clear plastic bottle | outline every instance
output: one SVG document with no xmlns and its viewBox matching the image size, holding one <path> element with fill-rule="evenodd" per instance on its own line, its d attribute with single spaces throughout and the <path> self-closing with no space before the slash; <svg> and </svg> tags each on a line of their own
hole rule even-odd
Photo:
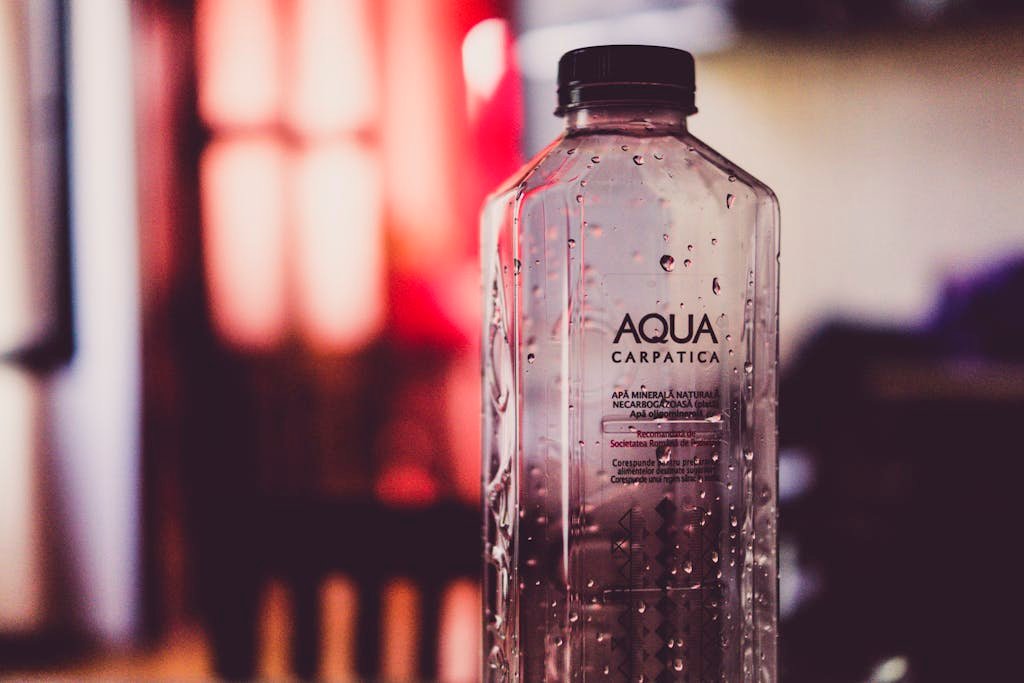
<svg viewBox="0 0 1024 683">
<path fill-rule="evenodd" d="M 778 204 L 771 190 L 687 132 L 686 117 L 695 112 L 693 58 L 684 51 L 645 46 L 606 46 L 571 51 L 559 61 L 559 113 L 565 117 L 566 132 L 489 199 L 483 211 L 482 240 L 485 315 L 483 384 L 485 548 L 483 673 L 485 681 L 718 681 L 763 683 L 777 680 L 776 417 L 777 398 Z"/>
</svg>

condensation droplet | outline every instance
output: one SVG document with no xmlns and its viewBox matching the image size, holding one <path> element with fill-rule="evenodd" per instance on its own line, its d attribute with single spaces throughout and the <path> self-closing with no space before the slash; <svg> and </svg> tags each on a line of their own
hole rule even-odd
<svg viewBox="0 0 1024 683">
<path fill-rule="evenodd" d="M 655 159 L 660 161 L 664 158 L 663 154 L 659 152 L 656 152 L 652 155 Z"/>
<path fill-rule="evenodd" d="M 718 242 L 717 238 L 712 238 L 711 241 L 711 243 L 713 246 L 718 244 Z"/>
<path fill-rule="evenodd" d="M 534 353 L 529 353 L 527 356 L 527 362 L 531 364 L 535 362 L 536 357 Z"/>
<path fill-rule="evenodd" d="M 684 259 L 683 263 L 684 267 L 690 267 L 692 264 L 692 260 L 690 259 Z"/>
<path fill-rule="evenodd" d="M 571 155 L 575 153 L 576 149 L 577 148 L 569 148 L 566 153 L 568 154 L 566 155 Z"/>
<path fill-rule="evenodd" d="M 753 363 L 749 361 L 744 362 L 744 372 L 750 375 L 753 371 Z"/>
<path fill-rule="evenodd" d="M 574 248 L 576 244 L 576 242 L 573 238 L 569 238 L 568 241 L 568 247 L 570 248 Z"/>
<path fill-rule="evenodd" d="M 600 158 L 599 154 L 591 157 L 591 162 L 595 164 L 601 163 L 600 162 Z"/>
<path fill-rule="evenodd" d="M 656 453 L 659 463 L 663 464 L 667 464 L 670 462 L 672 453 L 672 446 L 663 445 L 656 448 Z"/>
<path fill-rule="evenodd" d="M 577 196 L 576 194 L 576 199 L 577 203 L 582 203 L 583 201 L 583 196 L 582 194 L 578 194 Z"/>
<path fill-rule="evenodd" d="M 735 175 L 729 175 L 728 177 L 728 181 L 731 182 L 735 182 L 737 179 Z"/>
<path fill-rule="evenodd" d="M 521 272 L 522 264 L 520 260 L 518 259 L 514 259 L 514 272 L 515 274 L 519 274 Z"/>
<path fill-rule="evenodd" d="M 721 290 L 721 286 L 717 277 L 714 277 L 712 284 L 712 290 L 715 295 L 719 294 Z"/>
<path fill-rule="evenodd" d="M 694 248 L 695 247 L 691 244 L 687 244 L 687 249 L 689 252 L 693 252 Z"/>
<path fill-rule="evenodd" d="M 667 272 L 673 271 L 675 266 L 675 260 L 673 256 L 666 254 L 661 257 L 660 262 L 661 267 Z"/>
<path fill-rule="evenodd" d="M 638 605 L 637 606 L 637 612 L 641 614 L 645 613 L 647 608 L 647 607 L 644 601 L 639 601 Z"/>
<path fill-rule="evenodd" d="M 624 144 L 624 145 L 621 146 L 622 151 L 629 151 L 629 146 Z"/>
<path fill-rule="evenodd" d="M 676 658 L 673 663 L 673 667 L 675 671 L 683 671 L 683 660 L 680 658 Z"/>
<path fill-rule="evenodd" d="M 726 207 L 730 209 L 731 209 L 735 201 L 735 197 L 733 194 L 729 193 L 726 197 Z"/>
</svg>

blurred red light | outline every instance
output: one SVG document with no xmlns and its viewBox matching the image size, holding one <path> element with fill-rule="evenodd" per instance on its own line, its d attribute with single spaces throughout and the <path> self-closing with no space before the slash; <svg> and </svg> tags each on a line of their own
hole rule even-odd
<svg viewBox="0 0 1024 683">
<path fill-rule="evenodd" d="M 259 349 L 273 346 L 282 339 L 285 323 L 285 272 L 282 254 L 286 248 L 284 227 L 285 203 L 286 156 L 282 145 L 269 136 L 223 140 L 212 142 L 202 156 L 200 168 L 205 263 L 215 326 L 225 339 L 244 348 Z"/>
<path fill-rule="evenodd" d="M 279 3 L 274 0 L 198 0 L 196 11 L 198 97 L 201 116 L 210 125 L 228 127 L 255 127 L 273 123 L 278 116 L 280 97 L 280 56 L 281 49 L 277 27 L 280 21 Z"/>
<path fill-rule="evenodd" d="M 298 158 L 293 181 L 296 216 L 294 276 L 297 284 L 299 322 L 312 346 L 323 351 L 349 351 L 366 342 L 376 333 L 384 315 L 383 271 L 384 261 L 380 206 L 379 166 L 373 153 L 353 142 L 312 147 Z"/>
<path fill-rule="evenodd" d="M 374 69 L 369 5 L 365 0 L 297 0 L 293 7 L 293 29 L 288 42 L 288 72 L 285 117 L 291 128 L 305 135 L 323 135 L 356 130 L 371 126 L 376 113 L 376 75 Z"/>
</svg>

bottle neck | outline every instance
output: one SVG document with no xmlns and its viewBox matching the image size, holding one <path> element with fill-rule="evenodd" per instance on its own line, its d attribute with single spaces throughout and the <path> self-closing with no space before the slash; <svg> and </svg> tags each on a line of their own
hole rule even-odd
<svg viewBox="0 0 1024 683">
<path fill-rule="evenodd" d="M 634 135 L 678 135 L 685 134 L 687 130 L 687 113 L 683 110 L 672 107 L 642 106 L 602 106 L 584 107 L 566 112 L 565 117 L 567 135 L 587 134 L 595 132 L 616 132 Z"/>
</svg>

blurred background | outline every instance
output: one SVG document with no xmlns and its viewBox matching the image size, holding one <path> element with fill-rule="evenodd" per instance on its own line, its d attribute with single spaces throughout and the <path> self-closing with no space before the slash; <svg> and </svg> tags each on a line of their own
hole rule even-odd
<svg viewBox="0 0 1024 683">
<path fill-rule="evenodd" d="M 1019 588 L 1014 588 L 1024 382 L 1024 12 L 1013 0 L 194 0 L 0 0 L 0 677 L 131 679 L 292 678 L 476 681 L 479 614 L 477 211 L 484 195 L 560 132 L 553 110 L 555 65 L 562 51 L 587 44 L 635 42 L 681 47 L 697 54 L 699 109 L 691 130 L 777 190 L 783 211 L 781 455 L 783 671 L 787 683 L 1009 680 Z"/>
</svg>

